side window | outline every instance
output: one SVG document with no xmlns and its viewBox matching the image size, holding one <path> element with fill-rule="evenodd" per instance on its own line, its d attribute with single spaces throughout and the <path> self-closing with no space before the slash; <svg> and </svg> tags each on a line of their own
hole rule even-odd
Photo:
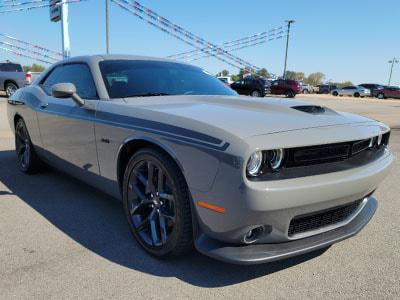
<svg viewBox="0 0 400 300">
<path fill-rule="evenodd" d="M 73 63 L 56 67 L 44 81 L 42 84 L 42 88 L 44 89 L 47 94 L 51 95 L 51 89 L 54 84 L 61 83 L 70 83 L 74 84 L 77 90 L 77 94 L 81 97 L 85 99 L 97 99 L 98 97 L 96 88 L 93 79 L 92 75 L 89 68 L 86 64 L 77 63 Z"/>
</svg>

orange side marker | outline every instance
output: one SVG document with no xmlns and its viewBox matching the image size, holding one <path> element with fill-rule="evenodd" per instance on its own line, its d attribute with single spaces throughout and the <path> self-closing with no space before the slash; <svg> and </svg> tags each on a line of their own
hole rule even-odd
<svg viewBox="0 0 400 300">
<path fill-rule="evenodd" d="M 208 203 L 203 201 L 197 201 L 197 205 L 204 208 L 220 213 L 225 213 L 225 208 L 221 207 L 211 204 Z"/>
</svg>

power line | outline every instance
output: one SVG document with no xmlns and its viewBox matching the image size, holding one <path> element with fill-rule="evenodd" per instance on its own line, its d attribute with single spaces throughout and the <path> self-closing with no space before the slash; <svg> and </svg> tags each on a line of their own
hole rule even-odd
<svg viewBox="0 0 400 300">
<path fill-rule="evenodd" d="M 32 2 L 31 0 L 30 4 L 26 4 L 28 5 L 32 5 L 34 6 L 19 5 L 21 6 L 12 9 L 2 10 L 0 10 L 0 14 L 6 13 L 13 12 L 27 11 L 39 8 L 44 8 L 49 7 L 51 6 L 47 0 L 41 0 L 41 2 L 38 0 L 38 2 Z M 63 3 L 70 4 L 82 2 L 89 1 L 87 0 L 68 0 Z M 39 4 L 41 3 L 48 3 L 46 4 Z"/>
</svg>

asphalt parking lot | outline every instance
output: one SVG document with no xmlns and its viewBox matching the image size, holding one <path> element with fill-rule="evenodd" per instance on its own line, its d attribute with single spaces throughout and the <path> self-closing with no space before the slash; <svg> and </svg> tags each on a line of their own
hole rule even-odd
<svg viewBox="0 0 400 300">
<path fill-rule="evenodd" d="M 191 298 L 195 299 L 234 298 L 240 299 L 341 298 L 400 299 L 400 160 L 396 161 L 390 175 L 375 193 L 379 203 L 379 208 L 374 218 L 358 236 L 335 245 L 326 250 L 274 263 L 248 267 L 229 265 L 208 258 L 195 253 L 186 257 L 170 261 L 159 261 L 145 254 L 131 237 L 124 219 L 120 203 L 89 187 L 64 175 L 51 171 L 35 176 L 24 175 L 16 170 L 13 140 L 6 117 L 6 98 L 0 98 L 0 299 L 51 298 L 63 299 L 72 298 L 93 299 L 111 298 L 160 299 Z M 300 98 L 336 109 L 359 113 L 387 123 L 392 127 L 391 149 L 400 156 L 400 100 L 348 99 L 309 95 Z"/>
</svg>

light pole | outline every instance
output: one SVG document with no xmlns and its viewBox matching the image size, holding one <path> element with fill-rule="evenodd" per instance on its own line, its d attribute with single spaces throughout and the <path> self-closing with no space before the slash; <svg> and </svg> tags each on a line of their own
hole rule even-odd
<svg viewBox="0 0 400 300">
<path fill-rule="evenodd" d="M 107 0 L 105 0 L 106 8 L 106 54 L 109 54 L 109 1 Z"/>
<path fill-rule="evenodd" d="M 388 86 L 390 86 L 391 82 L 392 75 L 393 69 L 395 63 L 399 63 L 399 59 L 398 61 L 396 58 L 395 56 L 393 59 L 388 62 L 389 63 L 391 64 L 390 73 L 389 77 Z"/>
<path fill-rule="evenodd" d="M 291 24 L 295 22 L 295 20 L 288 20 L 284 21 L 287 22 L 287 37 L 286 46 L 285 59 L 284 66 L 283 77 L 285 80 L 286 74 L 287 61 L 288 49 L 289 44 L 290 30 Z"/>
<path fill-rule="evenodd" d="M 63 57 L 66 58 L 70 56 L 70 44 L 68 15 L 68 4 L 66 0 L 61 0 L 60 5 L 61 3 L 61 19 L 62 27 L 61 25 L 62 31 L 62 39 Z"/>
</svg>

